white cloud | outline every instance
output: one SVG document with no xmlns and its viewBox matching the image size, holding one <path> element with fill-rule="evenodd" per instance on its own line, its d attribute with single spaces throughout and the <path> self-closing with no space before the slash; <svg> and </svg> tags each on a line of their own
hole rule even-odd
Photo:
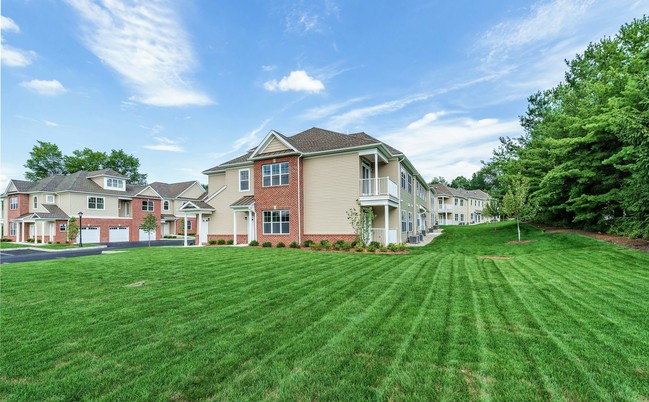
<svg viewBox="0 0 649 402">
<path fill-rule="evenodd" d="M 489 160 L 492 154 L 493 149 L 499 145 L 499 136 L 505 136 L 518 137 L 523 133 L 518 120 L 509 120 L 503 121 L 494 118 L 476 119 L 464 117 L 441 118 L 455 113 L 434 112 L 439 117 L 426 122 L 420 119 L 418 125 L 395 130 L 380 137 L 381 140 L 404 152 L 427 180 L 435 176 L 443 176 L 450 180 L 460 175 L 469 177 L 482 166 L 480 160 Z"/>
<path fill-rule="evenodd" d="M 431 97 L 431 95 L 415 95 L 371 106 L 354 109 L 339 115 L 333 116 L 330 120 L 328 125 L 334 129 L 341 130 L 347 129 L 348 125 L 361 123 L 369 117 L 392 112 L 399 110 L 414 102 L 417 102 L 425 100 Z"/>
<path fill-rule="evenodd" d="M 219 159 L 225 156 L 233 153 L 245 148 L 246 150 L 255 146 L 259 143 L 260 139 L 258 138 L 258 134 L 270 123 L 271 119 L 266 119 L 258 126 L 249 132 L 235 140 L 230 150 L 225 152 L 219 153 L 214 153 L 210 155 L 212 158 Z"/>
<path fill-rule="evenodd" d="M 140 127 L 146 130 L 151 132 L 153 134 L 158 134 L 163 131 L 164 131 L 164 126 L 157 124 L 154 125 L 149 127 L 150 126 L 146 126 L 142 125 Z"/>
<path fill-rule="evenodd" d="M 324 84 L 320 81 L 310 76 L 303 70 L 298 70 L 296 71 L 292 71 L 289 75 L 282 78 L 279 82 L 274 80 L 264 83 L 264 88 L 269 91 L 302 91 L 310 93 L 318 93 L 325 89 Z"/>
<path fill-rule="evenodd" d="M 308 109 L 301 117 L 306 120 L 313 120 L 323 118 L 329 116 L 346 107 L 358 102 L 362 101 L 366 99 L 365 97 L 357 97 L 338 103 L 326 105 Z"/>
<path fill-rule="evenodd" d="M 158 144 L 146 145 L 142 146 L 147 149 L 159 151 L 172 152 L 186 152 L 182 147 L 178 145 L 178 141 L 175 141 L 163 136 L 152 137 Z"/>
<path fill-rule="evenodd" d="M 15 48 L 5 43 L 5 38 L 1 34 L 1 32 L 10 32 L 19 33 L 21 28 L 10 18 L 4 16 L 0 16 L 0 42 L 2 43 L 1 60 L 1 64 L 8 67 L 24 67 L 31 64 L 37 56 L 36 52 L 32 51 L 27 51 Z"/>
<path fill-rule="evenodd" d="M 61 94 L 67 92 L 67 89 L 57 80 L 35 80 L 21 82 L 20 85 L 39 94 L 49 96 L 53 96 Z"/>
<path fill-rule="evenodd" d="M 318 30 L 319 20 L 319 16 L 310 12 L 303 10 L 295 10 L 289 14 L 286 18 L 286 27 L 287 31 L 299 32 L 308 33 L 311 31 Z"/>
<path fill-rule="evenodd" d="M 16 32 L 16 33 L 20 32 L 20 28 L 18 26 L 11 18 L 3 16 L 0 16 L 0 31 L 12 32 Z"/>
<path fill-rule="evenodd" d="M 575 29 L 576 23 L 591 5 L 594 0 L 554 0 L 549 2 L 537 3 L 531 7 L 529 15 L 519 19 L 502 22 L 488 30 L 481 39 L 480 44 L 487 47 L 489 53 L 488 60 L 498 56 L 508 55 L 507 53 L 536 43 L 543 42 L 562 36 L 564 37 Z"/>
<path fill-rule="evenodd" d="M 43 123 L 48 126 L 54 127 L 58 127 L 59 125 L 58 123 L 47 120 L 43 120 Z"/>
<path fill-rule="evenodd" d="M 439 112 L 434 112 L 428 113 L 418 120 L 411 123 L 406 127 L 409 129 L 417 129 L 425 126 L 443 116 L 448 113 L 441 111 Z"/>
<path fill-rule="evenodd" d="M 276 69 L 278 67 L 275 65 L 262 65 L 262 71 L 266 72 L 270 72 Z"/>
<path fill-rule="evenodd" d="M 167 1 L 126 3 L 120 0 L 104 1 L 101 5 L 87 0 L 67 0 L 80 14 L 87 23 L 83 40 L 86 45 L 98 58 L 121 76 L 127 86 L 137 94 L 131 99 L 143 104 L 157 106 L 173 106 L 206 105 L 214 103 L 209 96 L 193 88 L 186 76 L 194 70 L 196 62 L 187 33 L 177 20 L 178 15 Z"/>
</svg>

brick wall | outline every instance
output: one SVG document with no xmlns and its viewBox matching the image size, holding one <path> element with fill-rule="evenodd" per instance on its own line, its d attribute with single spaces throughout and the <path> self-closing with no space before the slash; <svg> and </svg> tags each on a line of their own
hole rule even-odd
<svg viewBox="0 0 649 402">
<path fill-rule="evenodd" d="M 129 227 L 129 235 L 131 241 L 139 241 L 139 225 L 141 221 L 136 222 L 128 218 L 116 218 L 112 219 L 94 218 L 82 218 L 82 226 L 85 227 L 89 226 L 94 227 L 96 226 L 100 227 L 100 242 L 105 243 L 109 242 L 109 226 L 125 226 Z M 79 225 L 79 220 L 77 217 L 77 225 Z M 87 241 L 83 238 L 84 243 Z"/>
<path fill-rule="evenodd" d="M 8 236 L 9 232 L 10 224 L 11 220 L 21 215 L 29 212 L 29 195 L 25 194 L 9 195 L 5 201 L 5 207 L 8 211 L 7 222 L 5 223 L 7 236 L 6 237 L 10 238 L 15 242 L 18 236 Z M 15 210 L 8 209 L 10 208 L 10 199 L 14 197 L 18 197 L 18 208 Z M 27 239 L 29 237 L 29 233 L 27 225 L 25 225 L 25 231 L 27 235 L 23 238 Z M 17 234 L 22 228 L 21 223 L 18 223 Z"/>
<path fill-rule="evenodd" d="M 279 242 L 283 242 L 287 245 L 294 241 L 300 241 L 300 234 L 303 233 L 303 196 L 298 204 L 298 188 L 303 191 L 303 161 L 300 159 L 300 179 L 298 183 L 298 156 L 290 156 L 259 161 L 255 161 L 254 168 L 254 178 L 255 210 L 257 214 L 256 224 L 257 232 L 257 239 L 260 243 L 269 242 L 275 244 Z M 289 210 L 289 234 L 264 234 L 263 229 L 263 211 L 268 211 L 271 210 Z M 289 184 L 280 186 L 262 187 L 263 181 L 262 166 L 267 164 L 288 162 L 289 166 Z M 301 225 L 298 224 L 298 214 L 301 214 Z"/>
<path fill-rule="evenodd" d="M 176 221 L 176 234 L 183 235 L 184 235 L 184 230 L 183 223 L 182 219 L 184 219 L 184 217 L 182 217 Z M 187 220 L 191 222 L 192 228 L 187 231 L 189 233 L 197 233 L 198 228 L 196 218 L 192 217 L 188 217 Z"/>
<path fill-rule="evenodd" d="M 228 241 L 226 240 L 231 240 L 235 237 L 231 234 L 209 234 L 207 237 L 207 241 L 212 240 L 217 240 L 222 239 Z M 237 236 L 237 244 L 247 244 L 248 242 L 248 237 L 249 236 L 240 234 L 238 235 Z"/>
<path fill-rule="evenodd" d="M 158 223 L 155 239 L 161 239 L 161 229 L 160 225 L 161 215 L 161 200 L 152 198 L 139 197 L 137 198 L 133 198 L 132 205 L 132 226 L 130 232 L 130 241 L 139 241 L 139 227 L 148 213 L 151 213 L 156 219 Z M 154 211 L 142 211 L 142 201 L 144 200 L 154 201 Z"/>
</svg>

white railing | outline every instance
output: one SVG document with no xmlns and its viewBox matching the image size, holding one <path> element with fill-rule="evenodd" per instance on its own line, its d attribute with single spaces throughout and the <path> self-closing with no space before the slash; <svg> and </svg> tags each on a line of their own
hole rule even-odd
<svg viewBox="0 0 649 402">
<path fill-rule="evenodd" d="M 443 204 L 444 205 L 439 205 L 438 211 L 452 211 L 453 209 L 453 205 Z"/>
<path fill-rule="evenodd" d="M 360 185 L 359 192 L 361 197 L 374 196 L 389 196 L 398 197 L 398 188 L 397 184 L 388 177 L 380 177 L 376 178 L 360 179 Z"/>
</svg>

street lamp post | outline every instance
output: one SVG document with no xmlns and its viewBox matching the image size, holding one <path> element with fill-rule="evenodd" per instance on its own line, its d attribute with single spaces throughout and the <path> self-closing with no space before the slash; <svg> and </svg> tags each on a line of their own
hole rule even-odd
<svg viewBox="0 0 649 402">
<path fill-rule="evenodd" d="M 83 247 L 82 236 L 82 218 L 83 212 L 78 212 L 79 220 L 79 247 Z"/>
</svg>

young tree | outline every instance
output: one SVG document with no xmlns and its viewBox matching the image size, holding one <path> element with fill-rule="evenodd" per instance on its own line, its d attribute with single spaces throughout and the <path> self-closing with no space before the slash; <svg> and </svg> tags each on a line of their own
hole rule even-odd
<svg viewBox="0 0 649 402">
<path fill-rule="evenodd" d="M 148 245 L 150 248 L 150 237 L 152 232 L 155 232 L 158 226 L 157 220 L 155 216 L 154 216 L 150 213 L 148 213 L 141 224 L 140 225 L 140 229 L 142 230 L 148 234 Z"/>
<path fill-rule="evenodd" d="M 68 221 L 66 233 L 66 237 L 68 241 L 69 242 L 70 242 L 74 241 L 77 237 L 80 229 L 76 222 L 76 218 L 74 217 L 70 217 Z"/>
<path fill-rule="evenodd" d="M 512 180 L 510 188 L 504 196 L 502 206 L 502 210 L 505 215 L 516 218 L 518 235 L 518 241 L 521 241 L 520 220 L 527 210 L 527 197 L 529 189 L 529 179 L 519 176 Z"/>
<path fill-rule="evenodd" d="M 347 218 L 362 246 L 365 247 L 370 241 L 370 233 L 375 216 L 372 207 L 362 207 L 357 199 L 357 208 L 350 208 L 347 212 Z M 386 242 L 387 240 L 387 232 L 386 235 Z"/>
<path fill-rule="evenodd" d="M 25 177 L 29 180 L 34 181 L 56 174 L 63 174 L 67 173 L 64 164 L 63 154 L 62 153 L 57 145 L 49 142 L 37 141 L 38 144 L 33 147 L 30 153 L 30 157 L 23 166 L 29 170 L 25 173 Z"/>
<path fill-rule="evenodd" d="M 485 205 L 482 210 L 482 214 L 488 219 L 494 218 L 500 216 L 500 208 L 497 200 L 493 199 L 490 199 Z"/>
</svg>

